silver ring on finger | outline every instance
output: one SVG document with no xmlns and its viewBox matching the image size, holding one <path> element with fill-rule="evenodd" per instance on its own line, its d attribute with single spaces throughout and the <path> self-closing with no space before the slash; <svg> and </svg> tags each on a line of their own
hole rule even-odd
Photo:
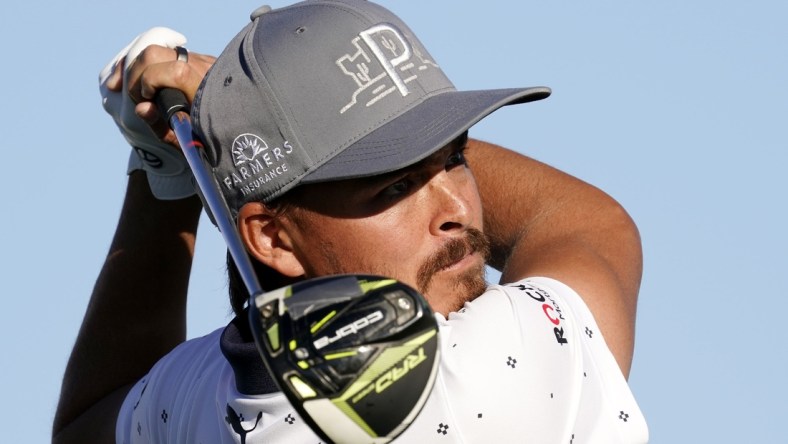
<svg viewBox="0 0 788 444">
<path fill-rule="evenodd" d="M 188 63 L 188 50 L 185 48 L 181 46 L 177 46 L 173 49 L 175 49 L 177 56 L 176 60 Z"/>
</svg>

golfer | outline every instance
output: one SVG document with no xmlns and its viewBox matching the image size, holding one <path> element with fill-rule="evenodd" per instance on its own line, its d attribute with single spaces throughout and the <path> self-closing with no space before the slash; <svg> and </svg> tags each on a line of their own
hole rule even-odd
<svg viewBox="0 0 788 444">
<path fill-rule="evenodd" d="M 639 236 L 634 223 L 618 203 L 599 189 L 521 154 L 467 136 L 471 126 L 500 107 L 545 99 L 551 91 L 542 87 L 457 92 L 437 61 L 398 17 L 375 3 L 359 0 L 315 0 L 275 10 L 260 7 L 218 58 L 187 52 L 181 35 L 159 27 L 141 35 L 100 76 L 104 104 L 132 147 L 128 187 L 114 239 L 94 289 L 66 371 L 54 426 L 54 442 L 183 443 L 310 443 L 321 442 L 276 387 L 257 354 L 244 311 L 245 292 L 231 267 L 230 297 L 236 318 L 204 337 L 185 341 L 187 289 L 201 207 L 185 164 L 151 101 L 157 89 L 172 87 L 182 90 L 190 101 L 194 124 L 246 247 L 267 289 L 309 278 L 345 273 L 377 274 L 397 279 L 420 290 L 436 313 L 440 331 L 441 360 L 436 382 L 420 415 L 395 441 L 405 443 L 639 443 L 648 441 L 647 425 L 626 382 L 632 359 L 636 310 L 642 263 Z M 502 271 L 500 284 L 485 282 L 485 264 Z"/>
</svg>

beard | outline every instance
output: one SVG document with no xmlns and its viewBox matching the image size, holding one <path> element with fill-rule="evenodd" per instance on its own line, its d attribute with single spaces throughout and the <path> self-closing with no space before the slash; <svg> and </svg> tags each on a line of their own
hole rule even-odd
<svg viewBox="0 0 788 444">
<path fill-rule="evenodd" d="M 448 300 L 433 301 L 444 308 L 440 312 L 457 311 L 463 307 L 464 303 L 472 300 L 481 295 L 486 290 L 487 284 L 485 280 L 485 264 L 490 255 L 490 243 L 486 236 L 480 230 L 468 227 L 465 236 L 448 241 L 437 251 L 432 254 L 419 266 L 416 277 L 415 288 L 435 307 L 431 298 L 427 296 L 436 274 L 470 254 L 477 253 L 481 255 L 484 260 L 477 266 L 465 271 L 456 278 L 446 292 Z M 337 247 L 329 242 L 319 243 L 323 259 L 327 262 L 332 274 L 351 273 L 372 274 L 398 278 L 394 267 L 379 264 L 371 269 L 368 264 L 346 266 L 336 253 Z"/>
<path fill-rule="evenodd" d="M 427 294 L 436 274 L 445 268 L 457 262 L 466 256 L 478 252 L 485 260 L 478 266 L 468 270 L 460 275 L 456 280 L 453 287 L 454 294 L 451 301 L 447 301 L 451 311 L 459 310 L 465 302 L 470 301 L 481 295 L 486 290 L 487 284 L 484 278 L 485 274 L 485 264 L 490 254 L 490 242 L 480 230 L 470 227 L 463 238 L 456 238 L 448 242 L 439 250 L 429 257 L 419 269 L 417 276 L 417 288 L 423 294 Z"/>
</svg>

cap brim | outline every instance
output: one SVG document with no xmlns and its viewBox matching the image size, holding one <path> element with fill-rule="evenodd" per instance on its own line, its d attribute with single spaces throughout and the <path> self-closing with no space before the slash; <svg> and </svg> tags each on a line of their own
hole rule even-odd
<svg viewBox="0 0 788 444">
<path fill-rule="evenodd" d="M 503 106 L 534 101 L 548 97 L 552 91 L 546 87 L 468 91 L 450 91 L 430 97 L 396 118 L 365 136 L 305 176 L 300 183 L 304 184 L 363 177 L 391 172 L 411 165 L 425 158 L 450 142 L 483 118 Z"/>
</svg>

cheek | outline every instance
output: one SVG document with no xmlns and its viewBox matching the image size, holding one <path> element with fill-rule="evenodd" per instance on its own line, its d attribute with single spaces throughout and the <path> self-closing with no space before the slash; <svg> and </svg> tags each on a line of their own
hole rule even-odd
<svg viewBox="0 0 788 444">
<path fill-rule="evenodd" d="M 398 219 L 388 215 L 384 217 L 377 217 L 370 220 L 362 220 L 354 221 L 350 230 L 344 232 L 340 245 L 346 245 L 358 262 L 362 262 L 372 265 L 383 265 L 389 268 L 399 268 L 395 265 L 403 265 L 413 258 L 416 250 L 414 246 L 420 243 L 415 239 L 413 221 Z"/>
<path fill-rule="evenodd" d="M 396 278 L 410 284 L 414 282 L 420 259 L 418 246 L 423 244 L 416 236 L 414 219 L 405 215 L 385 214 L 369 218 L 334 221 L 327 221 L 311 239 L 320 239 L 322 250 L 318 257 L 312 256 L 311 263 L 316 274 L 334 273 L 364 273 L 377 274 Z"/>
</svg>

